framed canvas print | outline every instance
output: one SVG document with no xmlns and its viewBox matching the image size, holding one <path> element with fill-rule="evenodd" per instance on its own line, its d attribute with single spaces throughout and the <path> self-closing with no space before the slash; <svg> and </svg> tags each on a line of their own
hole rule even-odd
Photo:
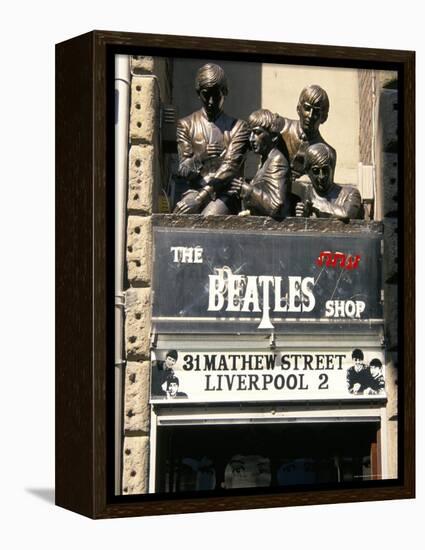
<svg viewBox="0 0 425 550">
<path fill-rule="evenodd" d="M 120 33 L 97 31 L 57 44 L 57 228 L 56 504 L 95 518 L 403 498 L 414 497 L 414 52 Z"/>
</svg>

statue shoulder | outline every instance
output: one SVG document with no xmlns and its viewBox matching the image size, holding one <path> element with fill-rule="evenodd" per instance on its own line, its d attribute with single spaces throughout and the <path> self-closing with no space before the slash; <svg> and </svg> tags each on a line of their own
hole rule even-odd
<svg viewBox="0 0 425 550">
<path fill-rule="evenodd" d="M 360 193 L 358 189 L 355 185 L 349 184 L 340 184 L 334 183 L 334 187 L 338 188 L 338 193 L 342 193 L 345 197 L 352 196 L 359 197 L 360 199 Z"/>
<path fill-rule="evenodd" d="M 189 127 L 200 119 L 202 115 L 201 111 L 198 110 L 182 118 L 177 121 L 177 126 L 184 127 Z"/>
<path fill-rule="evenodd" d="M 237 119 L 228 115 L 225 115 L 227 119 L 226 122 L 226 126 L 230 128 L 230 133 L 235 134 L 241 132 L 249 132 L 249 128 L 247 123 L 245 120 L 241 119 Z"/>
<path fill-rule="evenodd" d="M 269 164 L 277 168 L 286 168 L 290 166 L 286 157 L 283 153 L 278 147 L 274 147 L 270 152 L 267 160 Z"/>
<path fill-rule="evenodd" d="M 354 206 L 360 208 L 362 199 L 359 191 L 357 187 L 353 185 L 349 184 L 342 184 L 334 183 L 330 192 L 329 196 L 329 200 L 336 201 L 340 204 L 347 204 L 349 203 Z"/>
<path fill-rule="evenodd" d="M 297 132 L 299 127 L 299 122 L 300 121 L 291 119 L 278 115 L 278 123 L 279 131 L 281 134 L 285 134 L 293 132 Z"/>
</svg>

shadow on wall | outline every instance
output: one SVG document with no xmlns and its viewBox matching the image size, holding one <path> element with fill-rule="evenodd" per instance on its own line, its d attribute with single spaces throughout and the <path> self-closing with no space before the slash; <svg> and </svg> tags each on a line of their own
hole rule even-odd
<svg viewBox="0 0 425 550">
<path fill-rule="evenodd" d="M 173 76 L 173 103 L 177 110 L 177 117 L 181 118 L 199 109 L 201 105 L 195 90 L 195 79 L 198 68 L 209 62 L 219 64 L 225 72 L 228 82 L 229 92 L 225 104 L 225 112 L 237 118 L 247 119 L 250 113 L 261 107 L 261 87 L 262 67 L 260 63 L 243 62 L 243 63 L 202 59 L 174 59 Z"/>
<path fill-rule="evenodd" d="M 262 106 L 261 90 L 262 86 L 262 63 L 244 62 L 239 62 L 205 59 L 173 59 L 173 105 L 175 106 L 177 119 L 184 117 L 201 108 L 201 104 L 195 89 L 195 79 L 198 69 L 207 63 L 215 63 L 221 66 L 225 72 L 228 82 L 229 93 L 226 98 L 224 109 L 226 113 L 237 118 L 247 120 L 250 114 Z M 258 161 L 254 155 L 249 154 L 245 166 L 245 176 L 252 177 L 255 172 Z"/>
</svg>

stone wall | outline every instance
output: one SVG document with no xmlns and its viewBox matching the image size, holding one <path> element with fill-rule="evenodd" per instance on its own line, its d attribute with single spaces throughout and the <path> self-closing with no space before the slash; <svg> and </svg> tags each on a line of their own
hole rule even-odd
<svg viewBox="0 0 425 550">
<path fill-rule="evenodd" d="M 142 56 L 131 56 L 131 87 L 129 136 L 127 244 L 126 249 L 128 288 L 125 294 L 125 341 L 126 363 L 124 383 L 123 430 L 123 459 L 122 494 L 139 494 L 148 492 L 149 474 L 149 444 L 150 422 L 149 389 L 150 375 L 151 288 L 152 239 L 151 217 L 158 209 L 158 197 L 164 181 L 167 177 L 167 160 L 161 153 L 160 125 L 161 105 L 170 101 L 171 94 L 170 63 L 167 59 Z"/>
<path fill-rule="evenodd" d="M 390 477 L 397 477 L 398 462 L 397 457 L 398 413 L 397 387 L 398 379 L 398 369 L 403 367 L 398 363 L 398 281 L 398 247 L 399 225 L 398 218 L 399 198 L 398 157 L 399 153 L 398 140 L 398 102 L 397 73 L 389 71 L 378 71 L 376 91 L 378 108 L 377 113 L 377 122 L 378 132 L 376 148 L 376 167 L 378 187 L 376 217 L 383 220 L 384 228 L 384 291 L 385 297 L 384 304 L 385 334 L 387 353 L 387 375 L 390 375 L 393 382 L 393 394 L 389 396 L 387 409 L 389 452 L 389 469 Z"/>
</svg>

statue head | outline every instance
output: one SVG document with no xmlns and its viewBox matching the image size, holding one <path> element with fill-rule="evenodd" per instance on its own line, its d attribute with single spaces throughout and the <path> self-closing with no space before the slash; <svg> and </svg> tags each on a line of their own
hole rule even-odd
<svg viewBox="0 0 425 550">
<path fill-rule="evenodd" d="M 329 109 L 329 99 L 325 90 L 317 85 L 311 85 L 304 88 L 301 92 L 297 107 L 297 111 L 302 129 L 307 136 L 313 136 L 318 133 L 319 126 L 327 120 Z"/>
<path fill-rule="evenodd" d="M 277 116 L 267 109 L 261 109 L 251 113 L 248 119 L 248 123 L 250 130 L 250 139 L 249 139 L 252 150 L 256 153 L 262 155 L 267 155 L 276 143 L 279 135 L 279 130 Z"/>
<path fill-rule="evenodd" d="M 325 194 L 331 187 L 334 181 L 334 174 L 336 162 L 336 157 L 334 151 L 327 145 L 322 142 L 309 146 L 305 154 L 304 168 L 310 179 L 316 192 L 320 194 Z"/>
<path fill-rule="evenodd" d="M 227 80 L 224 71 L 219 65 L 208 63 L 200 68 L 197 73 L 195 81 L 195 87 L 203 105 L 208 118 L 213 119 L 217 118 L 221 112 L 223 107 L 225 97 L 228 93 Z"/>
</svg>

